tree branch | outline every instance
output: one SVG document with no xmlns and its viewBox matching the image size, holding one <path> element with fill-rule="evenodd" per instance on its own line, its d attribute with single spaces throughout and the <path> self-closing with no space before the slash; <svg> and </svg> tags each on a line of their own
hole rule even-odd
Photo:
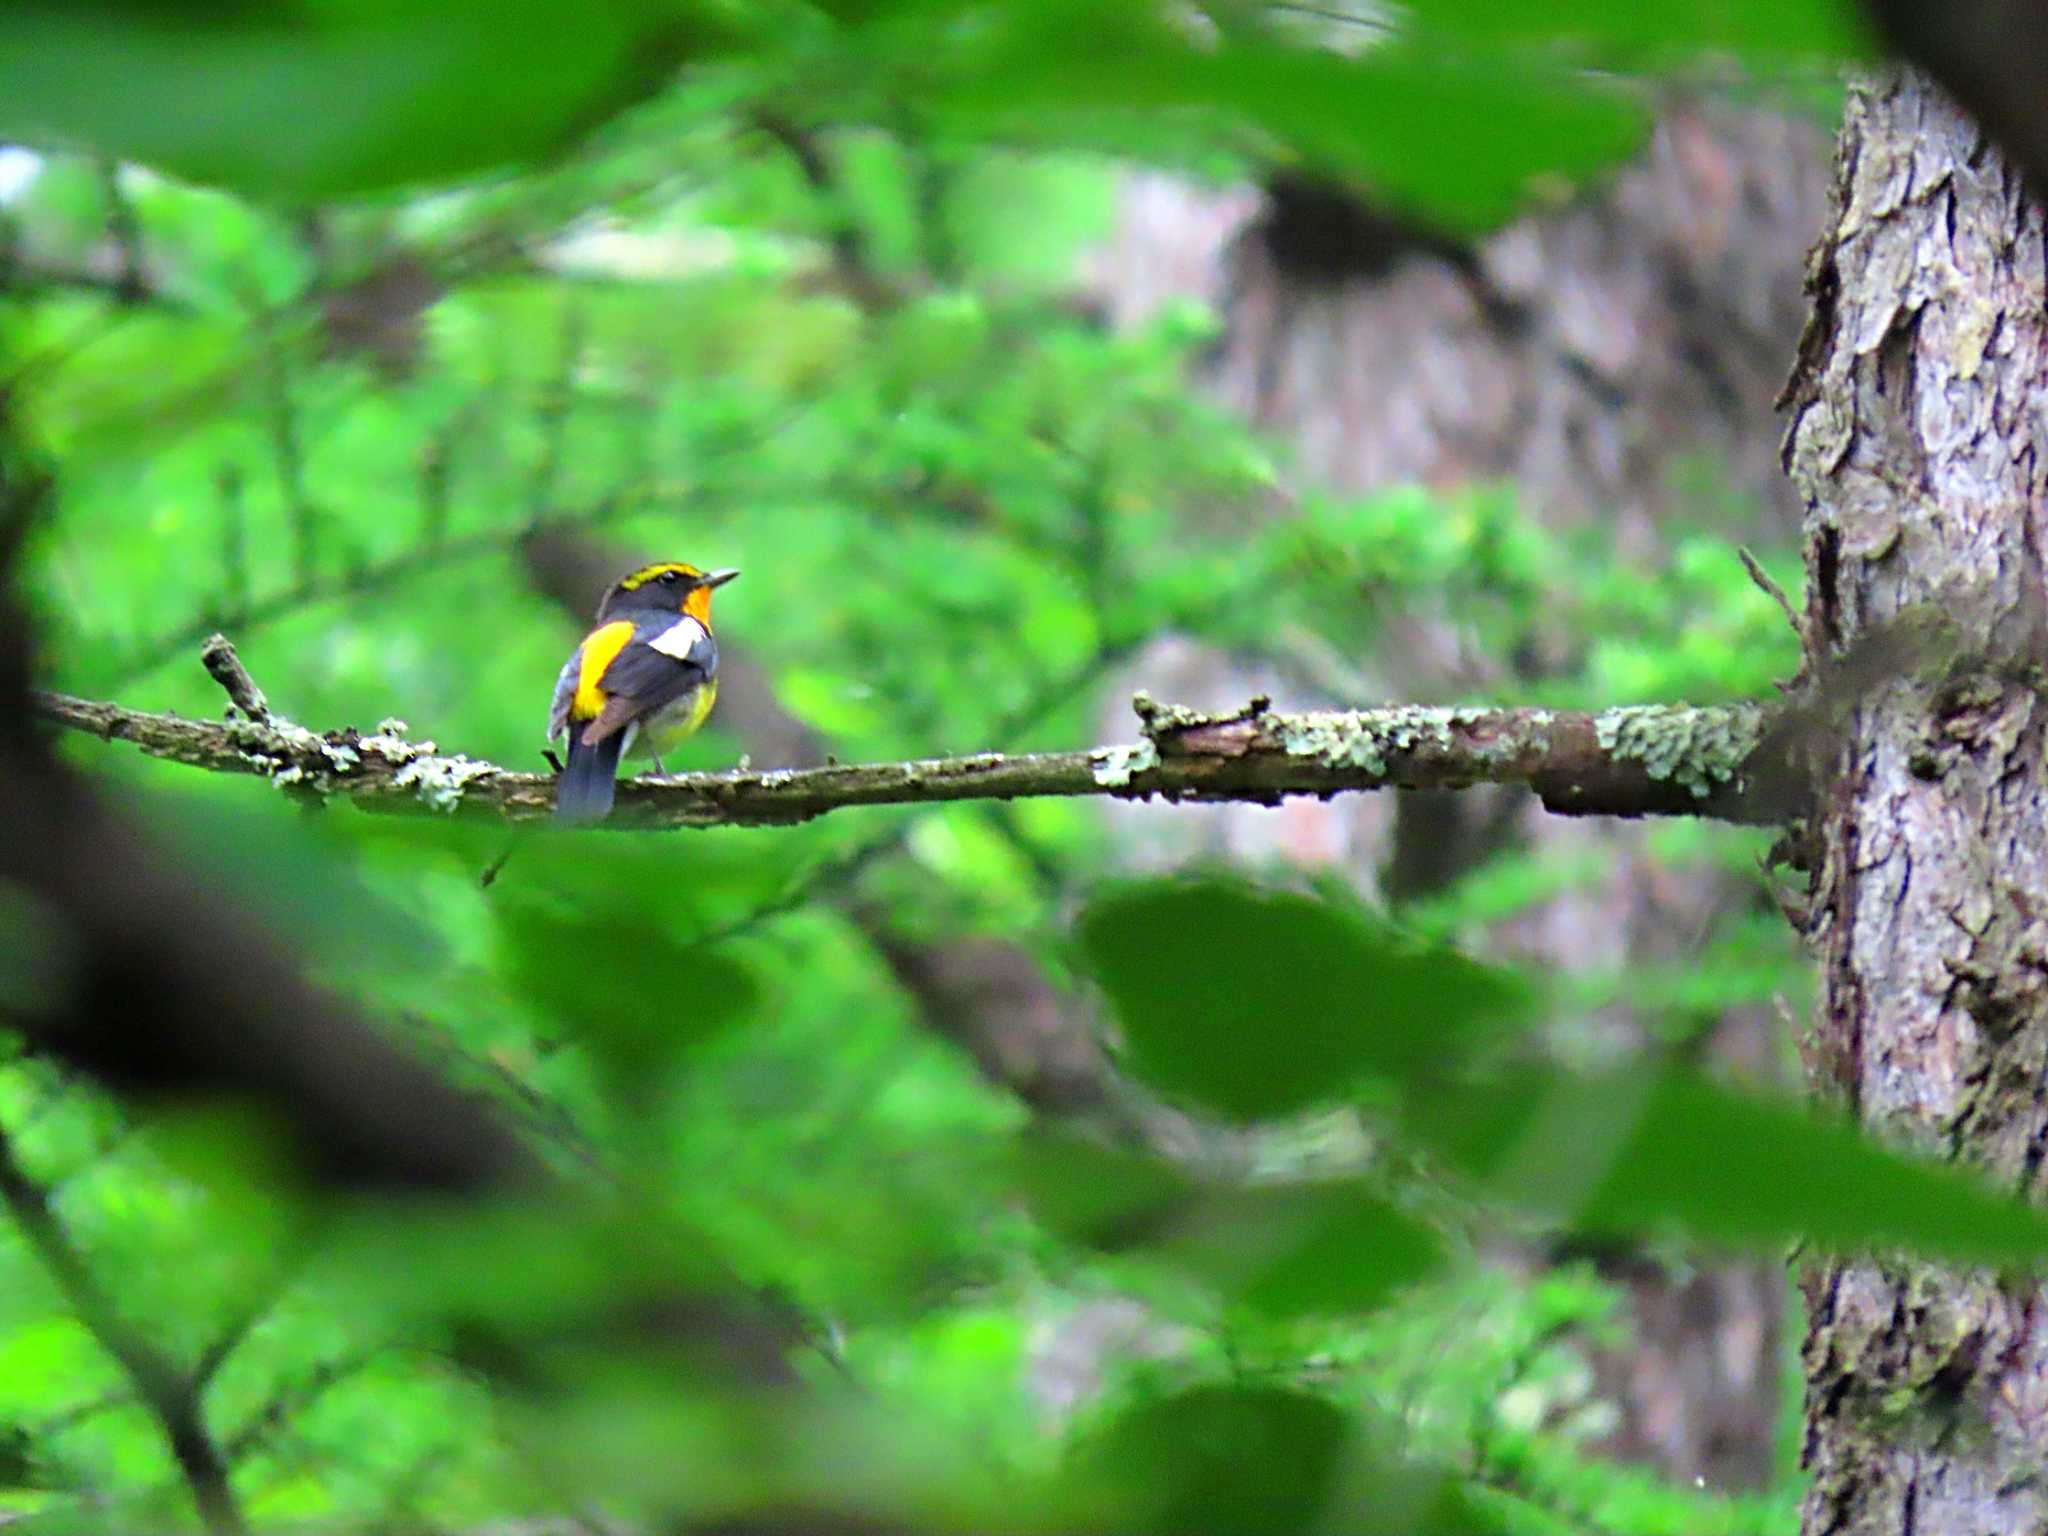
<svg viewBox="0 0 2048 1536">
<path fill-rule="evenodd" d="M 76 1317 L 119 1365 L 158 1423 L 208 1529 L 231 1536 L 247 1529 L 229 1483 L 227 1460 L 204 1422 L 199 1381 L 183 1372 L 142 1332 L 131 1325 L 101 1288 L 55 1216 L 46 1191 L 21 1168 L 8 1137 L 0 1132 L 0 1198 L 58 1286 Z"/>
<path fill-rule="evenodd" d="M 354 1352 L 318 1365 L 304 1381 L 291 1388 L 281 1388 L 249 1417 L 248 1421 L 229 1438 L 223 1451 L 230 1465 L 238 1465 L 263 1448 L 296 1415 L 303 1412 L 330 1388 L 369 1367 L 389 1346 L 379 1346 Z"/>
<path fill-rule="evenodd" d="M 824 237 L 834 270 L 852 298 L 866 311 L 886 310 L 902 302 L 901 287 L 876 269 L 869 256 L 857 219 L 850 214 L 832 168 L 816 135 L 780 113 L 764 112 L 756 115 L 754 125 L 788 152 L 820 205 L 824 223 Z"/>
<path fill-rule="evenodd" d="M 1261 697 L 1235 713 L 1209 714 L 1155 704 L 1142 694 L 1134 701 L 1144 734 L 1134 742 L 1078 751 L 974 756 L 759 772 L 700 773 L 624 782 L 609 827 L 638 829 L 791 824 L 845 807 L 1088 795 L 1277 804 L 1286 796 L 1388 788 L 1461 788 L 1482 783 L 1526 784 L 1557 814 L 1618 816 L 1687 815 L 1768 825 L 1784 812 L 1749 791 L 1766 717 L 1760 706 L 1644 706 L 1594 713 L 1402 706 L 1356 711 L 1282 712 Z M 213 771 L 255 774 L 298 793 L 348 800 L 372 813 L 436 812 L 517 822 L 550 818 L 555 800 L 552 778 L 440 752 L 432 742 L 406 740 L 391 724 L 370 735 L 351 728 L 317 734 L 282 719 L 197 721 L 58 694 L 35 694 L 36 712 L 70 729 L 134 744 L 147 754 Z"/>
<path fill-rule="evenodd" d="M 246 719 L 265 724 L 271 719 L 268 704 L 232 645 L 223 634 L 214 633 L 201 649 L 201 661 L 209 673 L 228 695 L 231 702 Z"/>
</svg>

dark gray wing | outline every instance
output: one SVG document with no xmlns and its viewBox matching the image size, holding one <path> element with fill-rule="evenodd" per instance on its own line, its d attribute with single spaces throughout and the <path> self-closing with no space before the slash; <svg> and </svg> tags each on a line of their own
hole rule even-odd
<svg viewBox="0 0 2048 1536">
<path fill-rule="evenodd" d="M 716 639 L 694 618 L 664 614 L 638 622 L 636 635 L 603 672 L 599 683 L 606 696 L 606 707 L 584 731 L 584 741 L 593 745 L 634 720 L 656 712 L 713 676 L 717 663 Z"/>
</svg>

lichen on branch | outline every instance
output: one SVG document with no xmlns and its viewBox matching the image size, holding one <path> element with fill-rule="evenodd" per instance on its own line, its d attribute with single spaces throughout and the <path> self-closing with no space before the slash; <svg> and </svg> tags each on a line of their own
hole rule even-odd
<svg viewBox="0 0 2048 1536">
<path fill-rule="evenodd" d="M 1082 796 L 1276 804 L 1285 797 L 1395 788 L 1453 789 L 1488 783 L 1527 785 L 1553 813 L 1582 815 L 1688 815 L 1757 823 L 1777 818 L 1749 793 L 1753 755 L 1766 732 L 1760 706 L 1644 706 L 1604 712 L 1409 706 L 1306 712 L 1277 711 L 1265 697 L 1223 714 L 1158 704 L 1141 692 L 1133 701 L 1141 729 L 1138 740 L 1078 751 L 972 756 L 755 772 L 696 773 L 624 781 L 607 827 L 639 829 L 790 824 L 851 806 Z M 259 775 L 286 792 L 346 800 L 369 812 L 449 814 L 522 823 L 552 816 L 553 778 L 441 751 L 390 719 L 368 734 L 353 728 L 316 733 L 273 712 L 205 722 L 46 692 L 35 697 L 37 712 L 57 724 L 203 770 Z M 209 670 L 255 689 L 218 636 L 207 646 Z"/>
</svg>

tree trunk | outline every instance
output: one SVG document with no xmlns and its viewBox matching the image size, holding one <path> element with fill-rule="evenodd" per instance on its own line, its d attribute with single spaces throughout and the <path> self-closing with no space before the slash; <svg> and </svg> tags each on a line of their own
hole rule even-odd
<svg viewBox="0 0 2048 1536">
<path fill-rule="evenodd" d="M 1852 93 L 1838 155 L 1833 219 L 1809 271 L 1815 308 L 1794 380 L 1786 464 L 1806 506 L 1808 668 L 1823 682 L 1885 637 L 1917 636 L 1911 657 L 1854 698 L 1815 831 L 1819 858 L 1811 926 L 1826 990 L 1820 1014 L 1803 1049 L 1811 1084 L 1886 1139 L 1979 1166 L 2000 1183 L 2033 1194 L 2048 1141 L 2048 781 L 2043 778 L 2043 499 L 2048 483 L 2041 396 L 2047 336 L 2041 214 L 1983 135 L 1925 80 L 1908 74 Z M 1808 1301 L 1805 1533 L 2048 1533 L 2048 1327 L 2036 1327 L 2040 1285 L 1888 1257 L 1811 1259 L 1800 1280 Z"/>
</svg>

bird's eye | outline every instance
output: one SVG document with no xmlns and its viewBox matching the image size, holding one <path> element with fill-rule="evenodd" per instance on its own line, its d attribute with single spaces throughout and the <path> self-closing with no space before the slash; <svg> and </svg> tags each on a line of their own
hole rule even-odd
<svg viewBox="0 0 2048 1536">
<path fill-rule="evenodd" d="M 679 573 L 673 571 L 663 572 L 659 579 L 662 584 L 673 587 L 679 580 Z"/>
</svg>

